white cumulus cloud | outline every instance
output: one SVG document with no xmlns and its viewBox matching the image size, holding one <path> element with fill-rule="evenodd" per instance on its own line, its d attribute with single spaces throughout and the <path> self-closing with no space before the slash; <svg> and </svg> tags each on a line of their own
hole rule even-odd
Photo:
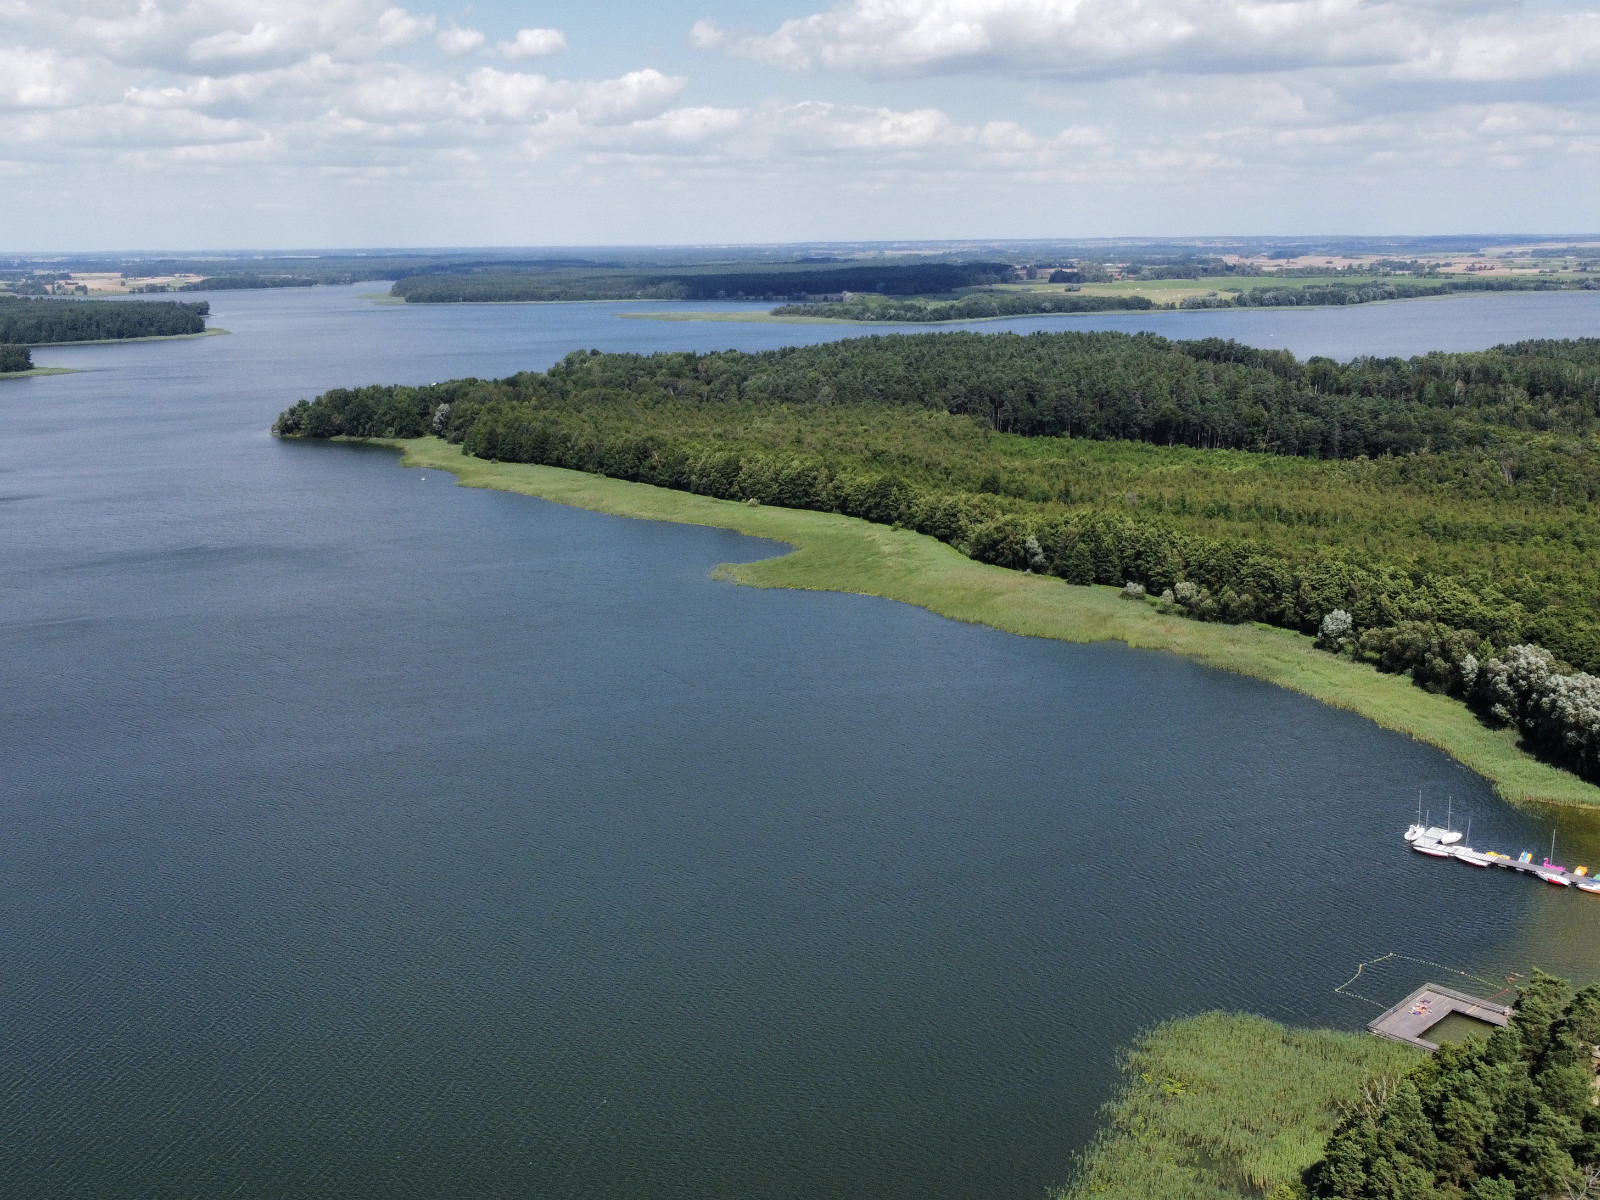
<svg viewBox="0 0 1600 1200">
<path fill-rule="evenodd" d="M 732 32 L 703 20 L 690 29 L 690 42 L 798 72 L 842 71 L 875 77 L 961 71 L 1016 71 L 1069 78 L 1091 78 L 1161 71 L 1183 73 L 1258 73 L 1322 67 L 1434 69 L 1468 78 L 1517 78 L 1591 69 L 1600 40 L 1600 13 L 1525 8 L 1509 0 L 1456 4 L 1419 0 L 847 0 L 832 9 L 785 21 L 770 33 Z"/>
<path fill-rule="evenodd" d="M 457 56 L 469 53 L 482 47 L 486 39 L 482 32 L 474 29 L 458 27 L 453 25 L 447 29 L 442 30 L 436 35 L 436 40 L 441 49 L 448 55 Z"/>
<path fill-rule="evenodd" d="M 565 36 L 560 30 L 549 28 L 525 28 L 519 30 L 513 39 L 498 44 L 496 48 L 501 57 L 512 60 L 545 56 L 565 49 L 567 45 Z"/>
</svg>

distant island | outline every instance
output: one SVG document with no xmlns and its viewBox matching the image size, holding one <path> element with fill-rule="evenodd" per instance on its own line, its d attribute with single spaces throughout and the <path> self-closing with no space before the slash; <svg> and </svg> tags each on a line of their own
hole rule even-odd
<svg viewBox="0 0 1600 1200">
<path fill-rule="evenodd" d="M 191 336 L 207 332 L 208 302 L 136 301 L 106 301 L 0 296 L 0 343 L 23 346 L 160 337 Z"/>
<path fill-rule="evenodd" d="M 1116 333 L 895 335 L 749 354 L 570 355 L 553 369 L 499 380 L 335 390 L 285 410 L 274 427 L 279 436 L 405 440 L 415 456 L 493 485 L 538 490 L 542 478 L 467 467 L 468 462 L 554 466 L 709 497 L 797 511 L 792 520 L 728 515 L 726 523 L 802 544 L 836 529 L 799 520 L 799 513 L 836 514 L 922 535 L 1026 584 L 992 583 L 996 597 L 968 616 L 988 577 L 932 555 L 949 588 L 878 573 L 862 584 L 807 566 L 806 585 L 878 592 L 1020 631 L 1161 645 L 1305 691 L 1441 745 L 1513 797 L 1599 804 L 1600 739 L 1600 339 L 1525 342 L 1478 353 L 1334 362 L 1213 339 L 1190 342 Z M 1089 586 L 1110 585 L 1125 601 L 1107 609 Z"/>
</svg>

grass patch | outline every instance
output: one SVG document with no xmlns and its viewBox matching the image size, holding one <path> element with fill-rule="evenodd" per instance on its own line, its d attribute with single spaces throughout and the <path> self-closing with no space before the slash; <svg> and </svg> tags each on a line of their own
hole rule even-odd
<svg viewBox="0 0 1600 1200">
<path fill-rule="evenodd" d="M 0 373 L 0 380 L 14 379 L 79 373 L 80 369 L 59 367 L 36 367 L 25 371 Z"/>
<path fill-rule="evenodd" d="M 157 335 L 127 338 L 89 339 L 85 340 L 42 343 L 32 343 L 30 348 L 43 349 L 52 349 L 57 347 L 114 345 L 177 340 L 189 340 L 229 334 L 232 332 L 221 328 L 209 328 L 201 332 L 185 334 Z"/>
<path fill-rule="evenodd" d="M 694 322 L 698 321 L 790 324 L 821 324 L 876 325 L 882 323 L 856 321 L 834 318 L 784 315 L 776 315 L 768 311 L 737 312 L 733 311 L 699 312 L 677 310 L 661 312 L 628 312 L 613 314 L 621 319 L 649 320 L 675 322 Z"/>
<path fill-rule="evenodd" d="M 1436 746 L 1491 782 L 1499 794 L 1511 802 L 1600 806 L 1600 789 L 1523 752 L 1511 730 L 1486 728 L 1460 701 L 1423 691 L 1402 675 L 1392 675 L 1315 649 L 1308 636 L 1266 626 L 1203 623 L 1122 599 L 1114 587 L 1077 587 L 1051 577 L 1026 574 L 976 562 L 934 538 L 836 514 L 739 503 L 551 467 L 491 462 L 465 456 L 457 446 L 432 438 L 386 441 L 404 451 L 403 465 L 448 470 L 465 486 L 511 491 L 610 514 L 718 527 L 789 543 L 793 552 L 758 562 L 718 567 L 716 576 L 751 586 L 826 590 L 878 596 L 917 605 L 944 616 L 1018 634 L 1079 642 L 1118 640 L 1136 648 L 1173 652 L 1213 667 L 1245 674 L 1299 692 Z"/>
<path fill-rule="evenodd" d="M 1125 1058 L 1123 1089 L 1106 1108 L 1103 1131 L 1081 1159 L 1075 1180 L 1059 1193 L 1057 1200 L 1231 1200 L 1242 1196 L 1271 1197 L 1276 1189 L 1293 1183 L 1320 1156 L 1344 1106 L 1358 1097 L 1362 1083 L 1373 1076 L 1399 1077 L 1419 1063 L 1421 1052 L 1403 1044 L 1365 1035 L 1323 1030 L 1292 1030 L 1258 1016 L 1212 1013 L 1164 1024 L 1140 1039 Z"/>
</svg>

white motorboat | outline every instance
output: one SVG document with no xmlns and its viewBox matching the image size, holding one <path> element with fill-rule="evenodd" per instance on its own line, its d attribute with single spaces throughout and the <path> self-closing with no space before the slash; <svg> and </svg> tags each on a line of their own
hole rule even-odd
<svg viewBox="0 0 1600 1200">
<path fill-rule="evenodd" d="M 1433 857 L 1442 858 L 1455 857 L 1452 848 L 1442 845 L 1436 840 L 1430 837 L 1419 837 L 1410 842 L 1411 849 L 1419 853 Z"/>
</svg>

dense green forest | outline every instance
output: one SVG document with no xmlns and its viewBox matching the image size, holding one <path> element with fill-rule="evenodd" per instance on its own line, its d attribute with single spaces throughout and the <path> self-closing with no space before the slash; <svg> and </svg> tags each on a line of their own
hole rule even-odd
<svg viewBox="0 0 1600 1200">
<path fill-rule="evenodd" d="M 1080 1158 L 1074 1178 L 1058 1200 L 1292 1200 L 1300 1190 L 1302 1172 L 1319 1158 L 1344 1106 L 1357 1099 L 1370 1079 L 1399 1079 L 1416 1066 L 1422 1053 L 1407 1045 L 1362 1034 L 1289 1029 L 1257 1016 L 1211 1013 L 1162 1025 L 1141 1037 L 1123 1058 L 1123 1085 L 1106 1109 L 1101 1133 Z"/>
<path fill-rule="evenodd" d="M 1156 306 L 1149 298 L 1135 295 L 1113 296 L 1087 296 L 1070 293 L 1006 292 L 975 292 L 952 300 L 911 299 L 879 301 L 859 299 L 780 306 L 772 311 L 774 315 L 803 316 L 841 320 L 920 323 L 965 321 L 1024 315 L 1150 310 Z"/>
<path fill-rule="evenodd" d="M 183 291 L 250 290 L 356 283 L 356 277 L 349 273 L 293 273 L 273 274 L 254 272 L 240 272 L 231 274 L 206 277 L 198 281 L 180 285 L 174 290 Z"/>
<path fill-rule="evenodd" d="M 775 315 L 906 323 L 950 322 L 1011 316 L 1145 309 L 1163 307 L 1143 296 L 1132 294 L 1106 296 L 1034 291 L 981 291 L 947 299 L 917 298 L 887 301 L 865 298 L 787 305 L 772 310 Z M 1342 280 L 1330 283 L 1253 287 L 1204 297 L 1188 296 L 1176 304 L 1183 309 L 1253 307 L 1337 306 L 1481 291 L 1545 291 L 1596 287 L 1594 280 L 1576 282 L 1534 277 L 1466 278 L 1413 281 L 1385 279 Z M 1187 267 L 1130 272 L 1129 279 L 1190 278 L 1172 271 L 1192 269 Z M 1082 272 L 1054 272 L 1049 279 L 1076 283 Z"/>
<path fill-rule="evenodd" d="M 1370 280 L 1274 287 L 1257 287 L 1240 291 L 1232 296 L 1190 297 L 1179 303 L 1182 308 L 1337 306 L 1475 292 L 1578 290 L 1591 290 L 1600 285 L 1593 280 L 1578 282 L 1528 276 L 1477 278 L 1472 277 L 1434 278 L 1418 281 L 1396 280 Z"/>
<path fill-rule="evenodd" d="M 1012 277 L 1015 270 L 1007 263 L 912 262 L 781 267 L 765 265 L 736 270 L 671 269 L 650 271 L 586 269 L 559 269 L 536 272 L 489 270 L 467 274 L 418 275 L 395 282 L 391 293 L 412 303 L 559 301 L 610 299 L 703 300 L 707 299 L 772 298 L 851 292 L 868 292 L 899 296 L 949 292 L 959 288 L 999 282 Z"/>
<path fill-rule="evenodd" d="M 0 343 L 37 344 L 101 340 L 203 333 L 210 306 L 205 302 L 186 303 L 150 301 L 101 301 L 0 298 Z"/>
<path fill-rule="evenodd" d="M 31 370 L 33 366 L 29 347 L 25 345 L 0 344 L 0 373 L 17 373 Z"/>
<path fill-rule="evenodd" d="M 1516 725 L 1536 749 L 1591 778 L 1600 778 L 1600 680 L 1571 670 L 1600 671 L 1600 339 L 1521 343 L 1478 353 L 1335 362 L 1219 341 L 1175 342 L 1145 334 L 950 334 L 866 338 L 760 353 L 622 355 L 576 352 L 547 372 L 425 386 L 339 389 L 286 409 L 274 429 L 283 436 L 446 437 L 477 457 L 554 465 L 732 499 L 843 513 L 932 535 L 989 564 L 1055 574 L 1072 583 L 1130 585 L 1130 594 L 1203 621 L 1258 621 L 1319 635 L 1323 646 L 1468 700 L 1489 719 Z"/>
<path fill-rule="evenodd" d="M 1512 1024 L 1484 1038 L 1446 1047 L 1404 1077 L 1371 1083 L 1354 1101 L 1318 1163 L 1305 1175 L 1310 1195 L 1324 1200 L 1581 1200 L 1600 1194 L 1600 1108 L 1596 1108 L 1595 1049 L 1600 1040 L 1600 988 L 1590 986 L 1576 992 L 1564 981 L 1538 973 L 1520 993 Z"/>
</svg>

